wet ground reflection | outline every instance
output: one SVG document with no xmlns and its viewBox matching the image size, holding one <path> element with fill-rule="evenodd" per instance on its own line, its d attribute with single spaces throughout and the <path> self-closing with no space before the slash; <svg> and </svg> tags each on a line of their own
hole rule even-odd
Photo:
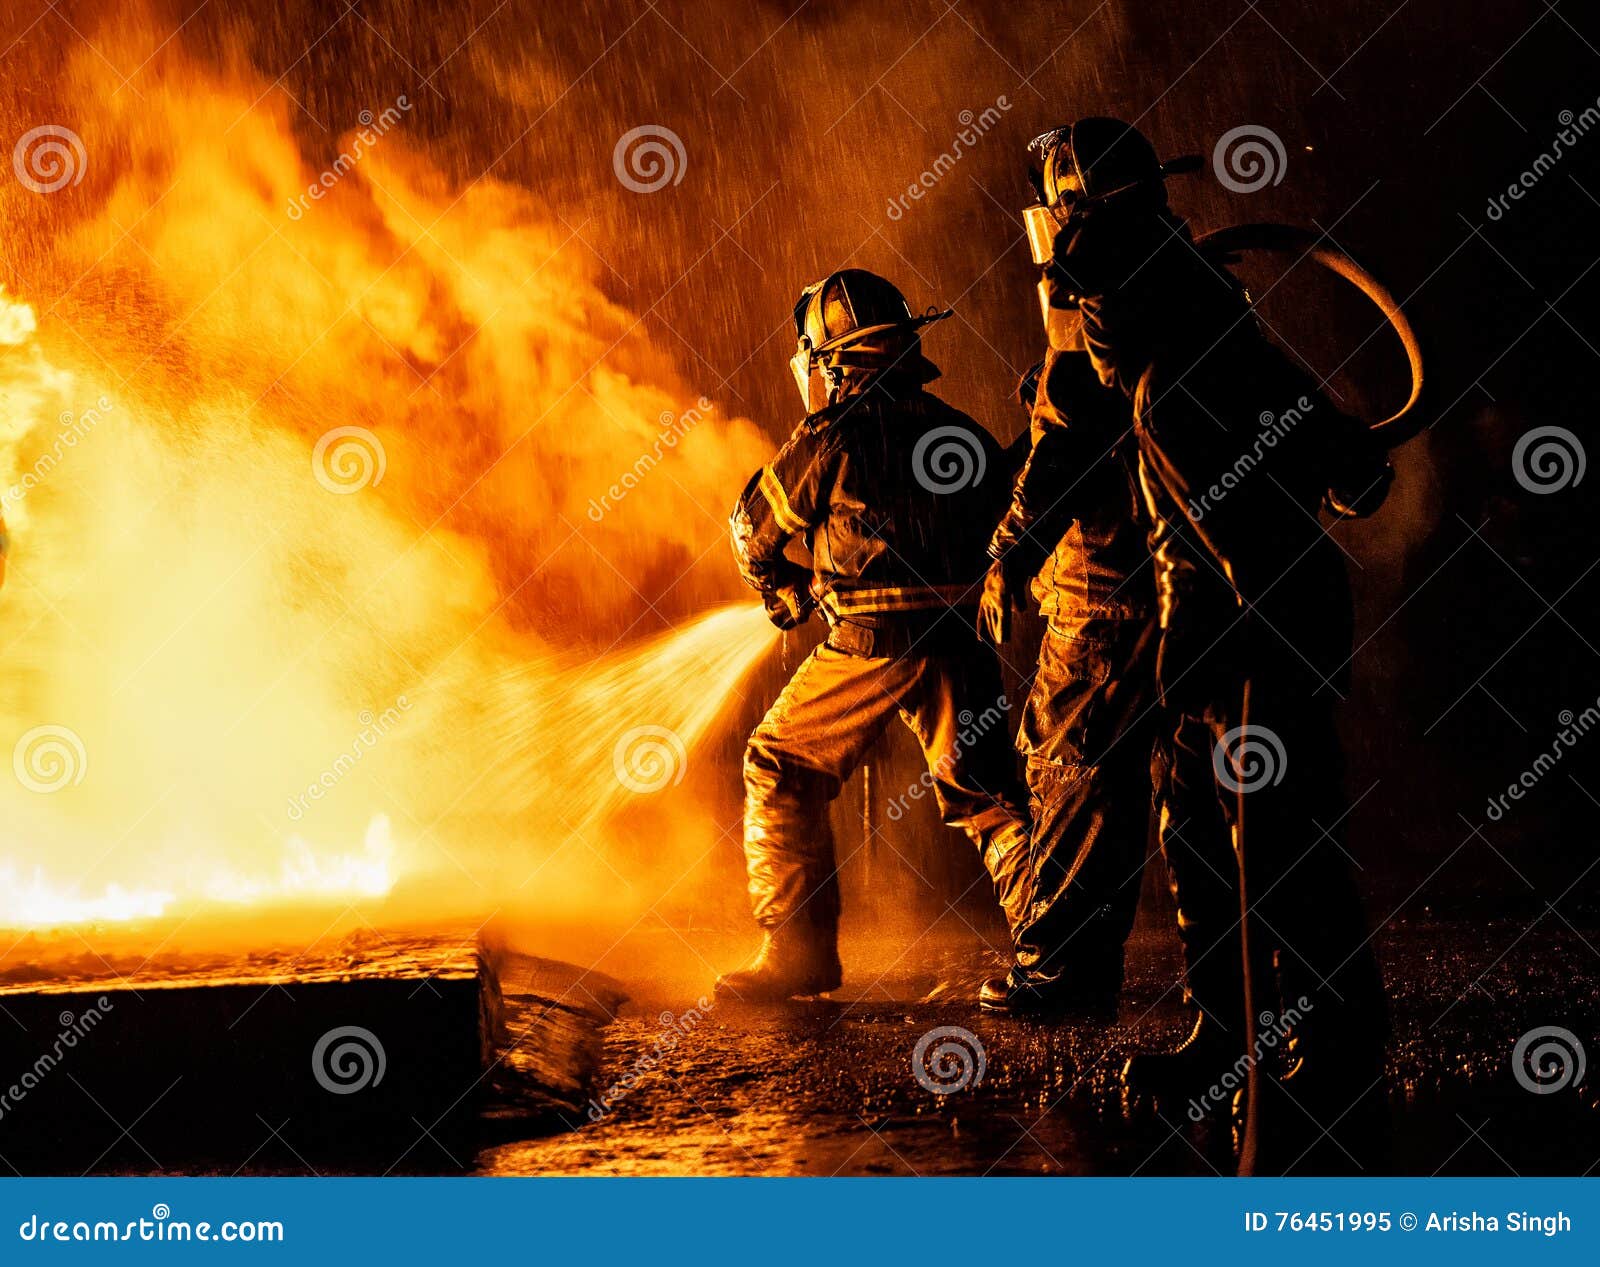
<svg viewBox="0 0 1600 1267">
<path fill-rule="evenodd" d="M 599 1096 L 575 1130 L 486 1148 L 478 1166 L 488 1173 L 713 1174 L 1209 1174 L 1229 1171 L 1228 1143 L 1191 1124 L 1180 1106 L 1125 1105 L 1114 1076 L 1130 1049 L 1177 1039 L 1184 1027 L 1172 946 L 1162 937 L 1145 936 L 1133 947 L 1124 1007 L 1116 1025 L 1038 1025 L 984 1016 L 968 1001 L 991 960 L 976 942 L 952 940 L 918 959 L 918 969 L 848 981 L 838 1000 L 771 1010 L 715 1005 L 685 1031 L 678 1021 L 697 1001 L 685 992 L 632 983 L 636 998 L 606 1032 Z M 1509 1059 L 1519 1036 L 1537 1025 L 1560 1024 L 1593 1046 L 1600 1006 L 1600 964 L 1580 933 L 1495 925 L 1392 925 L 1379 939 L 1396 1011 L 1390 1065 L 1395 1135 L 1393 1169 L 1402 1173 L 1583 1173 L 1600 1161 L 1600 1120 L 1591 1079 L 1556 1094 L 1535 1096 L 1512 1080 Z M 933 1094 L 913 1077 L 911 1055 L 919 1039 L 939 1026 L 959 1026 L 975 1036 L 985 1056 L 982 1081 L 951 1095 Z"/>
</svg>

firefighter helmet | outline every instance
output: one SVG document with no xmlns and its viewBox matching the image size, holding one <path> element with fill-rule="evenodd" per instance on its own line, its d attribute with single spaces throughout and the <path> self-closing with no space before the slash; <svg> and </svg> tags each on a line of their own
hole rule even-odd
<svg viewBox="0 0 1600 1267">
<path fill-rule="evenodd" d="M 1023 215 L 1035 264 L 1045 264 L 1051 260 L 1055 237 L 1074 216 L 1080 217 L 1114 200 L 1127 200 L 1141 194 L 1157 207 L 1166 206 L 1164 182 L 1170 176 L 1198 170 L 1204 162 L 1199 156 L 1186 156 L 1162 163 L 1148 139 L 1133 126 L 1112 118 L 1089 117 L 1039 135 L 1028 146 L 1041 155 L 1042 169 L 1032 175 L 1039 202 L 1024 209 Z"/>
<path fill-rule="evenodd" d="M 831 402 L 852 370 L 859 375 L 892 369 L 923 383 L 937 377 L 939 370 L 920 353 L 920 328 L 953 315 L 952 310 L 926 312 L 914 317 L 903 294 L 890 281 L 865 270 L 845 268 L 803 289 L 794 307 L 797 348 L 790 365 L 807 409 L 814 411 Z"/>
</svg>

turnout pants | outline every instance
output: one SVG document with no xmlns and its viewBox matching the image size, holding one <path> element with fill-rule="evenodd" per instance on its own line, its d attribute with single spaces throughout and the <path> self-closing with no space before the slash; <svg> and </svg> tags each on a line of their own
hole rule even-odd
<svg viewBox="0 0 1600 1267">
<path fill-rule="evenodd" d="M 973 638 L 969 645 L 944 642 L 926 654 L 857 655 L 824 643 L 801 665 L 750 738 L 744 763 L 745 801 L 744 845 L 753 911 L 758 924 L 771 930 L 797 918 L 826 931 L 836 927 L 839 907 L 835 852 L 828 810 L 846 780 L 897 713 L 917 736 L 927 760 L 932 790 L 945 824 L 962 829 L 980 852 L 1012 927 L 1026 899 L 1028 822 L 1008 740 L 1002 685 L 994 652 Z"/>
<path fill-rule="evenodd" d="M 1158 630 L 1154 618 L 1091 619 L 1069 628 L 1048 627 L 1041 643 L 1038 667 L 1018 738 L 1025 756 L 1033 825 L 1029 865 L 1030 900 L 1015 933 L 1017 961 L 1011 972 L 1012 986 L 1095 994 L 1121 988 L 1124 946 L 1136 913 L 1150 824 L 1153 741 L 1156 735 L 1155 670 Z"/>
<path fill-rule="evenodd" d="M 1284 691 L 1262 675 L 1252 680 L 1249 720 L 1242 737 L 1237 703 L 1179 714 L 1161 744 L 1161 843 L 1177 905 L 1188 987 L 1194 1001 L 1244 1046 L 1245 1037 L 1241 910 L 1247 906 L 1255 1011 L 1293 1026 L 1296 1046 L 1308 1056 L 1357 1071 L 1379 1071 L 1387 1025 L 1384 993 L 1345 842 L 1343 766 L 1331 703 L 1306 691 Z M 1235 829 L 1243 805 L 1243 895 Z"/>
</svg>

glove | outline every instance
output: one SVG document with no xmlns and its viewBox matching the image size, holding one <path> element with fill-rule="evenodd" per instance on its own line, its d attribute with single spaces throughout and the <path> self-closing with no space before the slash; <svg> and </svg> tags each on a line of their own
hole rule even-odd
<svg viewBox="0 0 1600 1267">
<path fill-rule="evenodd" d="M 763 603 L 768 618 L 778 629 L 786 631 L 799 627 L 808 621 L 815 608 L 815 602 L 808 590 L 802 590 L 796 585 L 786 585 L 763 593 Z"/>
<path fill-rule="evenodd" d="M 1004 644 L 1009 637 L 1015 600 L 1012 585 L 1002 562 L 994 561 L 986 572 L 978 607 L 977 624 L 980 638 L 998 647 Z"/>
</svg>

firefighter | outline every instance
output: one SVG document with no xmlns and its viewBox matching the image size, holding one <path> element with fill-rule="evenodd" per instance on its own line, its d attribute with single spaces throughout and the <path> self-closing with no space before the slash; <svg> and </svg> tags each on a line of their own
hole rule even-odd
<svg viewBox="0 0 1600 1267">
<path fill-rule="evenodd" d="M 1030 400 L 1031 450 L 1014 483 L 1011 500 L 991 540 L 980 621 L 986 638 L 998 645 L 1008 638 L 1011 613 L 1030 591 L 1047 623 L 1016 743 L 1025 758 L 1031 812 L 1030 903 L 1015 938 L 1016 959 L 1007 975 L 984 983 L 979 1003 L 992 1012 L 1114 1014 L 1123 978 L 1123 950 L 1136 912 L 1149 828 L 1157 634 L 1154 590 L 1127 398 L 1100 383 L 1085 352 L 1052 349 L 1021 391 Z"/>
<path fill-rule="evenodd" d="M 1312 380 L 1264 337 L 1226 260 L 1197 249 L 1187 225 L 1169 210 L 1165 179 L 1199 160 L 1162 164 L 1139 131 L 1114 119 L 1084 119 L 1041 139 L 1062 179 L 1030 228 L 1052 244 L 1041 287 L 1053 337 L 1075 325 L 1100 381 L 1130 401 L 1152 531 L 1163 630 L 1156 675 L 1169 714 L 1163 739 L 1164 793 L 1201 819 L 1232 825 L 1238 866 L 1220 867 L 1215 832 L 1169 833 L 1162 839 L 1179 907 L 1189 989 L 1201 1011 L 1191 1040 L 1175 1053 L 1135 1057 L 1124 1074 L 1133 1088 L 1202 1090 L 1243 1054 L 1255 1069 L 1257 1024 L 1290 1023 L 1292 1059 L 1280 1084 L 1319 1127 L 1331 1127 L 1381 1080 L 1387 1009 L 1342 834 L 1347 814 L 1333 704 L 1347 690 L 1354 607 L 1340 552 L 1317 515 L 1363 515 L 1377 509 L 1393 477 L 1385 452 L 1363 424 L 1337 410 Z"/>
<path fill-rule="evenodd" d="M 829 627 L 827 638 L 801 665 L 749 739 L 745 762 L 744 846 L 754 915 L 765 936 L 753 963 L 718 980 L 718 992 L 752 1002 L 825 993 L 841 984 L 837 934 L 840 904 L 828 805 L 897 712 L 921 741 L 942 819 L 968 834 L 993 879 L 1001 906 L 1013 924 L 1022 903 L 1028 840 L 1026 812 L 1003 723 L 984 724 L 1006 708 L 996 654 L 977 639 L 975 623 L 989 533 L 1006 495 L 1003 451 L 985 428 L 925 390 L 940 371 L 922 354 L 920 331 L 950 312 L 913 316 L 903 295 L 883 277 L 851 268 L 804 289 L 794 310 L 798 347 L 791 366 L 808 414 L 770 463 L 751 477 L 730 518 L 740 574 L 759 592 L 779 628 L 796 628 L 820 607 Z M 809 568 L 787 556 L 792 542 L 810 548 Z"/>
</svg>

